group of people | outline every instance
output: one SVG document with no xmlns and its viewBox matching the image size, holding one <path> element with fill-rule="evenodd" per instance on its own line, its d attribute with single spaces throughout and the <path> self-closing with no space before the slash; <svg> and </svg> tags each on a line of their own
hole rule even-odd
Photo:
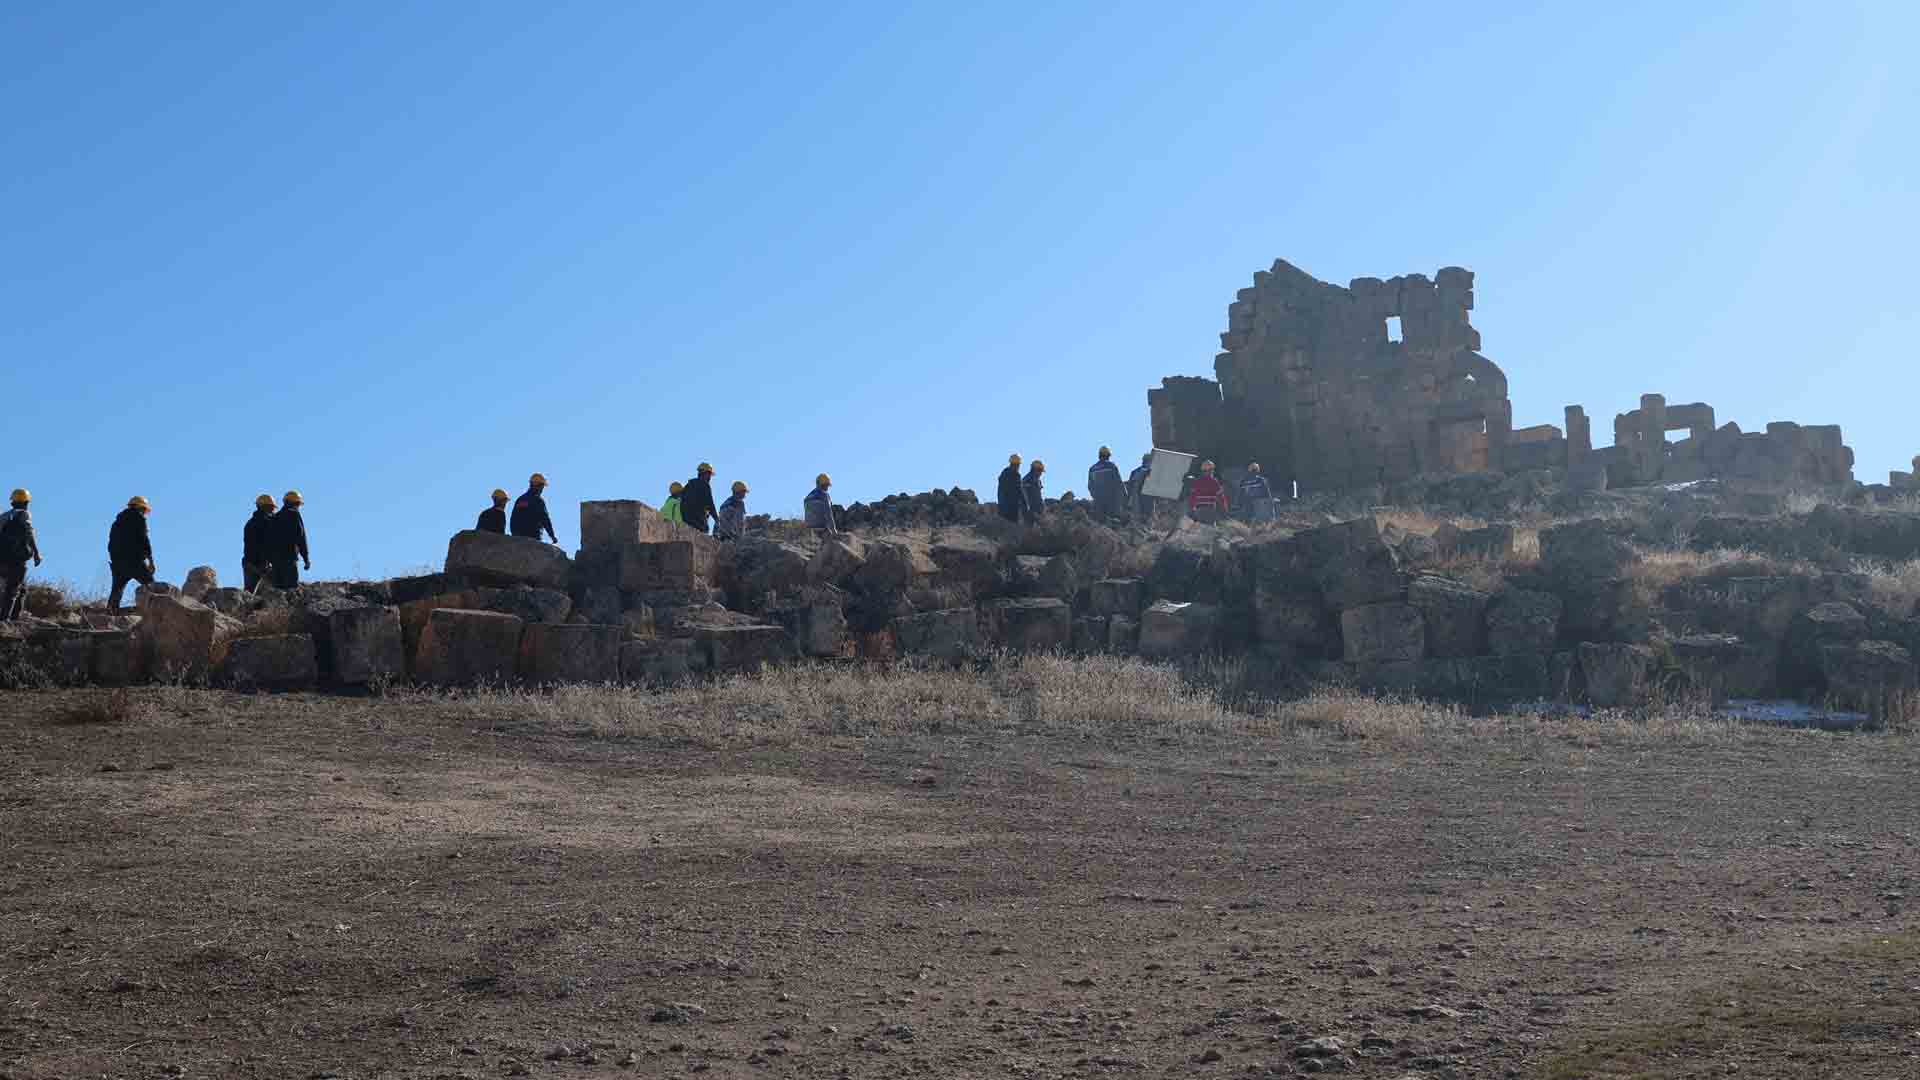
<svg viewBox="0 0 1920 1080">
<path fill-rule="evenodd" d="M 741 480 L 732 481 L 727 499 L 716 502 L 712 484 L 715 468 L 702 461 L 689 481 L 671 483 L 659 513 L 666 519 L 727 541 L 739 540 L 746 532 L 748 484 Z M 492 491 L 492 506 L 479 514 L 476 530 L 559 543 L 543 494 L 549 482 L 542 473 L 531 474 L 527 491 L 512 500 L 503 488 Z M 824 532 L 837 532 L 830 495 L 832 479 L 822 472 L 802 503 L 806 526 Z"/>
<path fill-rule="evenodd" d="M 257 495 L 254 512 L 243 528 L 243 586 L 251 593 L 265 580 L 280 588 L 297 587 L 301 566 L 311 570 L 311 561 L 301 508 L 305 500 L 297 490 L 289 490 L 279 506 L 270 494 Z M 111 611 L 120 612 L 127 584 L 152 585 L 155 580 L 156 568 L 149 524 L 153 504 L 146 497 L 135 495 L 115 517 L 108 529 L 107 549 L 111 579 L 109 602 Z M 27 565 L 41 565 L 42 559 L 30 511 L 32 494 L 24 488 L 11 492 L 9 510 L 0 516 L 0 620 L 16 619 L 24 606 Z"/>
<path fill-rule="evenodd" d="M 1250 463 L 1234 497 L 1230 497 L 1225 483 L 1218 478 L 1213 460 L 1202 461 L 1197 474 L 1186 479 L 1184 497 L 1189 515 L 1199 521 L 1216 521 L 1229 515 L 1237 501 L 1241 516 L 1249 521 L 1272 519 L 1274 494 L 1258 463 Z M 1102 446 L 1088 473 L 1087 489 L 1095 511 L 1115 520 L 1129 515 L 1146 520 L 1153 517 L 1156 498 L 1145 493 L 1145 484 L 1152 470 L 1153 452 L 1144 453 L 1140 464 L 1123 479 L 1109 447 Z M 1044 463 L 1036 460 L 1021 474 L 1022 456 L 1014 452 L 998 479 L 996 506 L 1001 516 L 1011 521 L 1036 521 L 1044 512 Z"/>
</svg>

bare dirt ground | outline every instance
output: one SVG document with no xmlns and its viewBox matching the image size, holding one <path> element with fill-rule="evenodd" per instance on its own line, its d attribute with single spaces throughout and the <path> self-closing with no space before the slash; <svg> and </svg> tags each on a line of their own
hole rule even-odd
<svg viewBox="0 0 1920 1080">
<path fill-rule="evenodd" d="M 1760 732 L 1728 740 L 1612 741 L 1570 727 L 1525 738 L 1091 738 L 1049 730 L 817 738 L 718 748 L 668 736 L 614 737 L 446 702 L 150 690 L 136 720 L 77 723 L 78 693 L 0 693 L 0 1073 L 8 1077 L 982 1077 L 1279 1076 L 1332 1071 L 1367 1077 L 1920 1077 L 1920 939 L 1911 905 L 1920 887 L 1920 738 Z"/>
</svg>

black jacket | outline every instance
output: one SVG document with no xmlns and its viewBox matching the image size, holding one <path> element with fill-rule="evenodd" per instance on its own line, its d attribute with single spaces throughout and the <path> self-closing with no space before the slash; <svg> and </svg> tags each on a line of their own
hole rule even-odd
<svg viewBox="0 0 1920 1080">
<path fill-rule="evenodd" d="M 1031 517 L 1038 517 L 1044 510 L 1043 473 L 1030 469 L 1022 482 L 1025 496 L 1027 514 Z"/>
<path fill-rule="evenodd" d="M 1025 492 L 1018 467 L 1010 464 L 998 477 L 997 503 L 999 512 L 1005 519 L 1017 521 L 1026 513 L 1027 505 Z"/>
<path fill-rule="evenodd" d="M 499 507 L 490 507 L 479 514 L 476 529 L 480 531 L 501 534 L 505 534 L 507 530 L 507 518 L 506 511 Z"/>
<path fill-rule="evenodd" d="M 261 567 L 272 562 L 274 546 L 275 513 L 263 508 L 257 508 L 246 524 L 243 533 L 243 564 Z"/>
<path fill-rule="evenodd" d="M 510 533 L 517 537 L 539 539 L 543 531 L 557 543 L 557 537 L 543 496 L 530 488 L 514 501 L 510 521 Z"/>
<path fill-rule="evenodd" d="M 697 476 L 685 483 L 680 502 L 683 521 L 690 525 L 700 524 L 695 527 L 704 527 L 705 519 L 718 516 L 710 481 L 702 476 Z"/>
<path fill-rule="evenodd" d="M 116 567 L 143 567 L 153 556 L 146 516 L 136 509 L 128 507 L 116 516 L 110 530 L 108 548 L 110 563 Z"/>
<path fill-rule="evenodd" d="M 297 557 L 310 562 L 307 536 L 300 510 L 291 506 L 284 506 L 273 516 L 268 553 L 268 561 L 277 563 Z"/>
</svg>

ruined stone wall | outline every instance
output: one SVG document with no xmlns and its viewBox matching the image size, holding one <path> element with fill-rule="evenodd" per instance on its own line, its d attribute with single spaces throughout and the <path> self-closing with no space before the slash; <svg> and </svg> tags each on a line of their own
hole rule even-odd
<svg viewBox="0 0 1920 1080">
<path fill-rule="evenodd" d="M 1853 481 L 1854 456 L 1838 425 L 1805 425 L 1782 421 L 1769 423 L 1764 432 L 1744 433 L 1735 422 L 1717 426 L 1714 408 L 1704 403 L 1669 406 L 1661 394 L 1642 395 L 1640 408 L 1615 416 L 1615 445 L 1595 455 L 1606 467 L 1609 485 L 1687 482 L 1715 478 L 1745 484 L 1777 487 L 1841 485 Z M 1687 431 L 1685 438 L 1668 441 L 1667 432 Z"/>
<path fill-rule="evenodd" d="M 1320 281 L 1283 261 L 1277 261 L 1232 303 L 1213 380 L 1171 377 L 1149 395 L 1156 444 L 1238 464 L 1258 459 L 1277 483 L 1298 482 L 1303 493 L 1396 481 L 1424 473 L 1467 472 L 1499 467 L 1512 425 L 1505 374 L 1477 351 L 1480 338 L 1467 319 L 1473 302 L 1471 272 L 1453 266 L 1433 277 L 1359 278 L 1343 288 Z M 1399 341 L 1390 337 L 1389 320 L 1399 320 Z"/>
</svg>

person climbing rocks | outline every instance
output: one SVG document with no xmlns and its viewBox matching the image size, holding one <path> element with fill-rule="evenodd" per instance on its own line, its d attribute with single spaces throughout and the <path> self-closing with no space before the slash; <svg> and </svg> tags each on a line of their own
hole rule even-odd
<svg viewBox="0 0 1920 1080">
<path fill-rule="evenodd" d="M 301 509 L 305 501 L 299 490 L 289 490 L 284 495 L 281 508 L 272 519 L 270 556 L 272 585 L 280 589 L 291 589 L 298 586 L 300 567 L 297 563 L 304 563 L 307 570 L 311 570 L 308 540 Z"/>
<path fill-rule="evenodd" d="M 1026 505 L 1027 520 L 1037 520 L 1043 512 L 1044 506 L 1043 484 L 1044 462 L 1035 459 L 1022 482 Z"/>
<path fill-rule="evenodd" d="M 1226 487 L 1215 475 L 1215 462 L 1208 460 L 1202 462 L 1200 474 L 1192 480 L 1189 490 L 1189 511 L 1194 520 L 1209 523 L 1218 521 L 1230 508 Z"/>
<path fill-rule="evenodd" d="M 1098 452 L 1098 461 L 1088 469 L 1088 492 L 1098 512 L 1109 517 L 1119 517 L 1122 512 L 1125 495 L 1125 484 L 1117 466 L 1112 460 L 1112 450 L 1102 445 Z"/>
<path fill-rule="evenodd" d="M 1261 465 L 1257 462 L 1248 464 L 1246 474 L 1239 483 L 1238 492 L 1241 515 L 1250 522 L 1269 521 L 1274 518 L 1273 496 L 1269 481 L 1263 476 Z"/>
<path fill-rule="evenodd" d="M 558 540 L 543 494 L 548 482 L 543 473 L 535 472 L 529 477 L 529 489 L 514 501 L 510 521 L 509 530 L 513 536 L 539 540 L 544 532 L 557 546 Z"/>
<path fill-rule="evenodd" d="M 0 516 L 0 621 L 16 619 L 24 607 L 25 585 L 28 561 L 38 567 L 42 559 L 29 509 L 32 497 L 29 491 L 23 488 L 11 492 L 9 510 Z"/>
<path fill-rule="evenodd" d="M 816 477 L 816 487 L 803 498 L 803 518 L 807 528 L 825 533 L 837 533 L 837 529 L 830 492 L 832 481 L 830 476 L 823 472 Z"/>
<path fill-rule="evenodd" d="M 998 477 L 997 508 L 1000 516 L 1011 522 L 1018 522 L 1027 517 L 1026 498 L 1020 470 L 1022 459 L 1018 453 L 1009 454 L 1009 464 Z"/>
<path fill-rule="evenodd" d="M 496 488 L 491 493 L 492 504 L 491 508 L 481 511 L 476 524 L 477 531 L 506 535 L 508 522 L 507 507 L 510 497 L 505 490 Z"/>
<path fill-rule="evenodd" d="M 708 531 L 708 519 L 717 517 L 717 509 L 711 485 L 714 469 L 711 464 L 703 462 L 697 467 L 695 476 L 684 485 L 681 500 L 682 522 L 704 534 Z"/>
<path fill-rule="evenodd" d="M 1130 473 L 1127 480 L 1127 496 L 1135 516 L 1143 520 L 1151 519 L 1155 498 L 1144 493 L 1144 486 L 1150 474 L 1154 455 L 1149 451 L 1143 455 L 1141 464 Z"/>
<path fill-rule="evenodd" d="M 684 486 L 677 481 L 670 483 L 668 499 L 663 503 L 660 511 L 661 515 L 669 521 L 676 524 L 683 524 L 682 507 L 682 498 Z"/>
<path fill-rule="evenodd" d="M 270 577 L 273 559 L 273 535 L 276 501 L 270 494 L 262 493 L 256 497 L 254 511 L 243 529 L 243 588 L 250 594 L 256 592 L 260 583 Z"/>
<path fill-rule="evenodd" d="M 724 541 L 737 541 L 745 535 L 746 511 L 745 498 L 750 488 L 744 481 L 734 480 L 730 486 L 730 495 L 722 504 L 716 517 L 715 536 Z"/>
<path fill-rule="evenodd" d="M 109 595 L 109 610 L 116 615 L 121 612 L 123 595 L 126 585 L 132 580 L 144 585 L 153 585 L 155 578 L 155 566 L 147 518 L 151 512 L 151 504 L 145 497 L 135 495 L 116 517 L 109 530 L 108 546 L 111 580 Z"/>
</svg>

